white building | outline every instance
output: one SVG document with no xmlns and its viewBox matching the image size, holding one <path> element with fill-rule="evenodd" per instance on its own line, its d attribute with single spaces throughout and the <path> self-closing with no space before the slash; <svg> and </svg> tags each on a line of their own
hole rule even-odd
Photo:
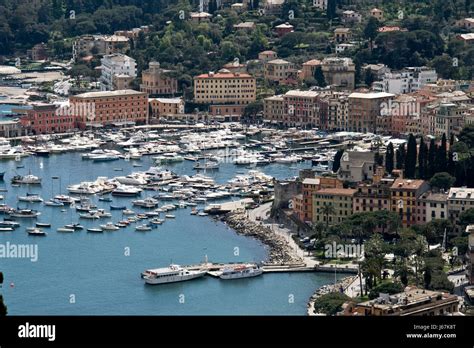
<svg viewBox="0 0 474 348">
<path fill-rule="evenodd" d="M 335 52 L 338 54 L 344 52 L 344 51 L 354 49 L 356 46 L 354 44 L 346 43 L 341 43 L 336 45 Z"/>
<path fill-rule="evenodd" d="M 441 193 L 425 192 L 420 199 L 425 206 L 426 216 L 426 223 L 436 219 L 447 219 L 448 215 L 448 201 L 447 203 L 448 193 L 439 192 Z"/>
<path fill-rule="evenodd" d="M 320 9 L 321 10 L 327 10 L 328 0 L 313 0 L 313 6 Z"/>
<path fill-rule="evenodd" d="M 123 54 L 115 54 L 104 56 L 101 60 L 101 70 L 100 85 L 102 91 L 110 91 L 119 89 L 123 89 L 122 82 L 126 83 L 126 82 L 134 79 L 137 75 L 136 62 L 134 59 Z"/>
<path fill-rule="evenodd" d="M 437 74 L 435 70 L 427 67 L 409 67 L 399 72 L 386 73 L 381 81 L 374 82 L 373 89 L 378 92 L 383 92 L 395 94 L 402 94 L 411 93 L 420 89 L 425 85 L 429 83 L 433 83 L 437 81 Z"/>
</svg>

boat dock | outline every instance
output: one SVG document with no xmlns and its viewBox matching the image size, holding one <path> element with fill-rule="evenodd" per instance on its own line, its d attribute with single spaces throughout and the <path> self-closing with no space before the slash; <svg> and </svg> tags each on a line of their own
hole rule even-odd
<svg viewBox="0 0 474 348">
<path fill-rule="evenodd" d="M 232 212 L 241 209 L 245 209 L 245 207 L 249 204 L 253 203 L 253 199 L 249 198 L 244 198 L 244 199 L 236 201 L 222 203 L 216 204 L 212 204 L 205 207 L 204 211 L 205 213 L 214 214 L 222 214 Z"/>
</svg>

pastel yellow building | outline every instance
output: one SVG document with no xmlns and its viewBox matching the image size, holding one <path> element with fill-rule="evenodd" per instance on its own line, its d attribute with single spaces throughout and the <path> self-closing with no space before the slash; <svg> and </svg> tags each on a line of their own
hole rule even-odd
<svg viewBox="0 0 474 348">
<path fill-rule="evenodd" d="M 320 222 L 325 224 L 328 223 L 329 225 L 341 223 L 345 219 L 353 214 L 353 198 L 357 190 L 353 189 L 335 188 L 328 188 L 317 191 L 313 196 L 313 214 L 312 216 L 314 224 Z M 332 206 L 331 212 L 327 211 L 326 210 L 325 206 Z"/>
<path fill-rule="evenodd" d="M 252 103 L 256 100 L 256 79 L 252 76 L 248 74 L 235 72 L 235 73 L 220 70 L 221 72 L 204 74 L 194 77 L 194 99 L 196 103 L 209 104 L 231 104 L 244 105 Z"/>
</svg>

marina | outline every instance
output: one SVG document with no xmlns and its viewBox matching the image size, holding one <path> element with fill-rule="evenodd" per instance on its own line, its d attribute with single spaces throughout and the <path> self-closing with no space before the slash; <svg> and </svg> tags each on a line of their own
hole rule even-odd
<svg viewBox="0 0 474 348">
<path fill-rule="evenodd" d="M 40 261 L 31 269 L 20 269 L 41 286 L 36 288 L 38 302 L 25 304 L 19 300 L 26 296 L 21 288 L 7 289 L 11 313 L 46 313 L 41 294 L 47 290 L 60 297 L 71 285 L 84 296 L 86 308 L 70 307 L 65 303 L 48 307 L 47 313 L 100 313 L 92 305 L 97 299 L 106 304 L 108 300 L 101 295 L 104 291 L 120 294 L 126 298 L 124 307 L 112 309 L 108 314 L 157 314 L 150 303 L 160 302 L 159 314 L 176 314 L 176 310 L 162 302 L 176 295 L 175 291 L 190 291 L 194 294 L 218 291 L 218 306 L 211 310 L 212 314 L 246 313 L 291 314 L 304 315 L 307 300 L 316 288 L 333 281 L 334 275 L 318 272 L 286 254 L 283 241 L 274 240 L 270 230 L 260 235 L 248 228 L 248 233 L 236 233 L 237 224 L 213 217 L 250 209 L 260 201 L 272 200 L 273 178 L 282 179 L 297 176 L 300 169 L 311 168 L 313 156 L 303 155 L 288 162 L 277 160 L 278 156 L 263 156 L 269 162 L 257 164 L 250 153 L 247 165 L 236 164 L 234 160 L 256 149 L 252 138 L 231 135 L 246 131 L 205 131 L 201 137 L 190 137 L 195 147 L 181 142 L 186 133 L 177 139 L 143 130 L 144 137 L 155 139 L 140 141 L 135 137 L 118 137 L 113 149 L 122 154 L 112 164 L 105 161 L 84 160 L 82 155 L 101 149 L 112 150 L 108 134 L 73 135 L 68 138 L 43 140 L 43 146 L 53 149 L 48 156 L 31 155 L 1 162 L 6 178 L 1 186 L 6 191 L 3 210 L 6 219 L 17 220 L 21 227 L 11 226 L 6 220 L 0 241 L 26 242 L 34 239 L 22 228 L 35 227 L 48 231 L 43 238 L 34 238 L 40 250 Z M 143 283 L 137 276 L 147 267 L 162 267 L 174 260 L 183 265 L 196 265 L 207 254 L 211 260 L 223 260 L 225 265 L 206 271 L 206 276 L 191 282 L 159 285 L 159 294 L 151 287 L 142 289 Z M 85 266 L 73 270 L 81 277 L 87 277 L 96 284 L 91 294 L 77 281 L 54 288 L 32 272 L 36 268 L 60 278 L 69 277 L 55 260 Z M 199 157 L 202 164 L 216 160 L 220 170 L 195 170 L 195 160 L 158 163 L 152 158 L 168 151 Z M 257 263 L 261 272 L 258 276 L 226 281 L 219 278 L 224 269 Z M 41 185 L 11 184 L 11 177 L 32 175 L 41 180 Z M 98 147 L 63 151 L 63 144 L 82 143 L 82 137 L 89 139 L 89 144 L 97 143 Z M 182 314 L 198 313 L 199 308 L 209 309 L 209 304 L 202 300 L 196 307 L 179 307 Z M 5 259 L 6 274 L 20 272 L 19 264 Z M 238 297 L 243 304 L 238 309 L 222 300 L 229 296 Z M 290 307 L 286 306 L 288 293 L 294 293 L 298 300 Z M 132 152 L 140 151 L 142 156 L 126 157 L 131 143 L 135 144 Z M 218 141 L 228 141 L 232 148 L 218 149 Z M 259 302 L 241 297 L 253 293 Z M 106 265 L 101 261 L 105 256 L 111 261 Z M 26 153 L 32 145 L 21 145 Z M 21 202 L 18 197 L 33 197 Z M 245 283 L 245 291 L 238 290 Z M 44 201 L 33 202 L 38 197 Z M 188 290 L 176 290 L 184 286 Z M 216 138 L 215 145 L 209 141 Z M 125 275 L 126 283 L 120 280 Z"/>
</svg>

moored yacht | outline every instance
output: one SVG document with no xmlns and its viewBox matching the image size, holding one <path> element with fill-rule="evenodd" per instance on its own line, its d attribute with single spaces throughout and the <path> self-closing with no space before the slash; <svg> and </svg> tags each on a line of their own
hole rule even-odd
<svg viewBox="0 0 474 348">
<path fill-rule="evenodd" d="M 168 267 L 146 270 L 142 275 L 145 283 L 153 285 L 171 283 L 185 281 L 195 279 L 204 276 L 207 272 L 203 270 L 189 270 L 178 265 L 173 265 L 173 264 Z"/>
<path fill-rule="evenodd" d="M 219 277 L 224 280 L 236 279 L 254 277 L 261 275 L 264 271 L 256 265 L 248 264 L 247 265 L 243 265 L 237 266 L 232 268 L 224 269 L 222 273 Z"/>
</svg>

